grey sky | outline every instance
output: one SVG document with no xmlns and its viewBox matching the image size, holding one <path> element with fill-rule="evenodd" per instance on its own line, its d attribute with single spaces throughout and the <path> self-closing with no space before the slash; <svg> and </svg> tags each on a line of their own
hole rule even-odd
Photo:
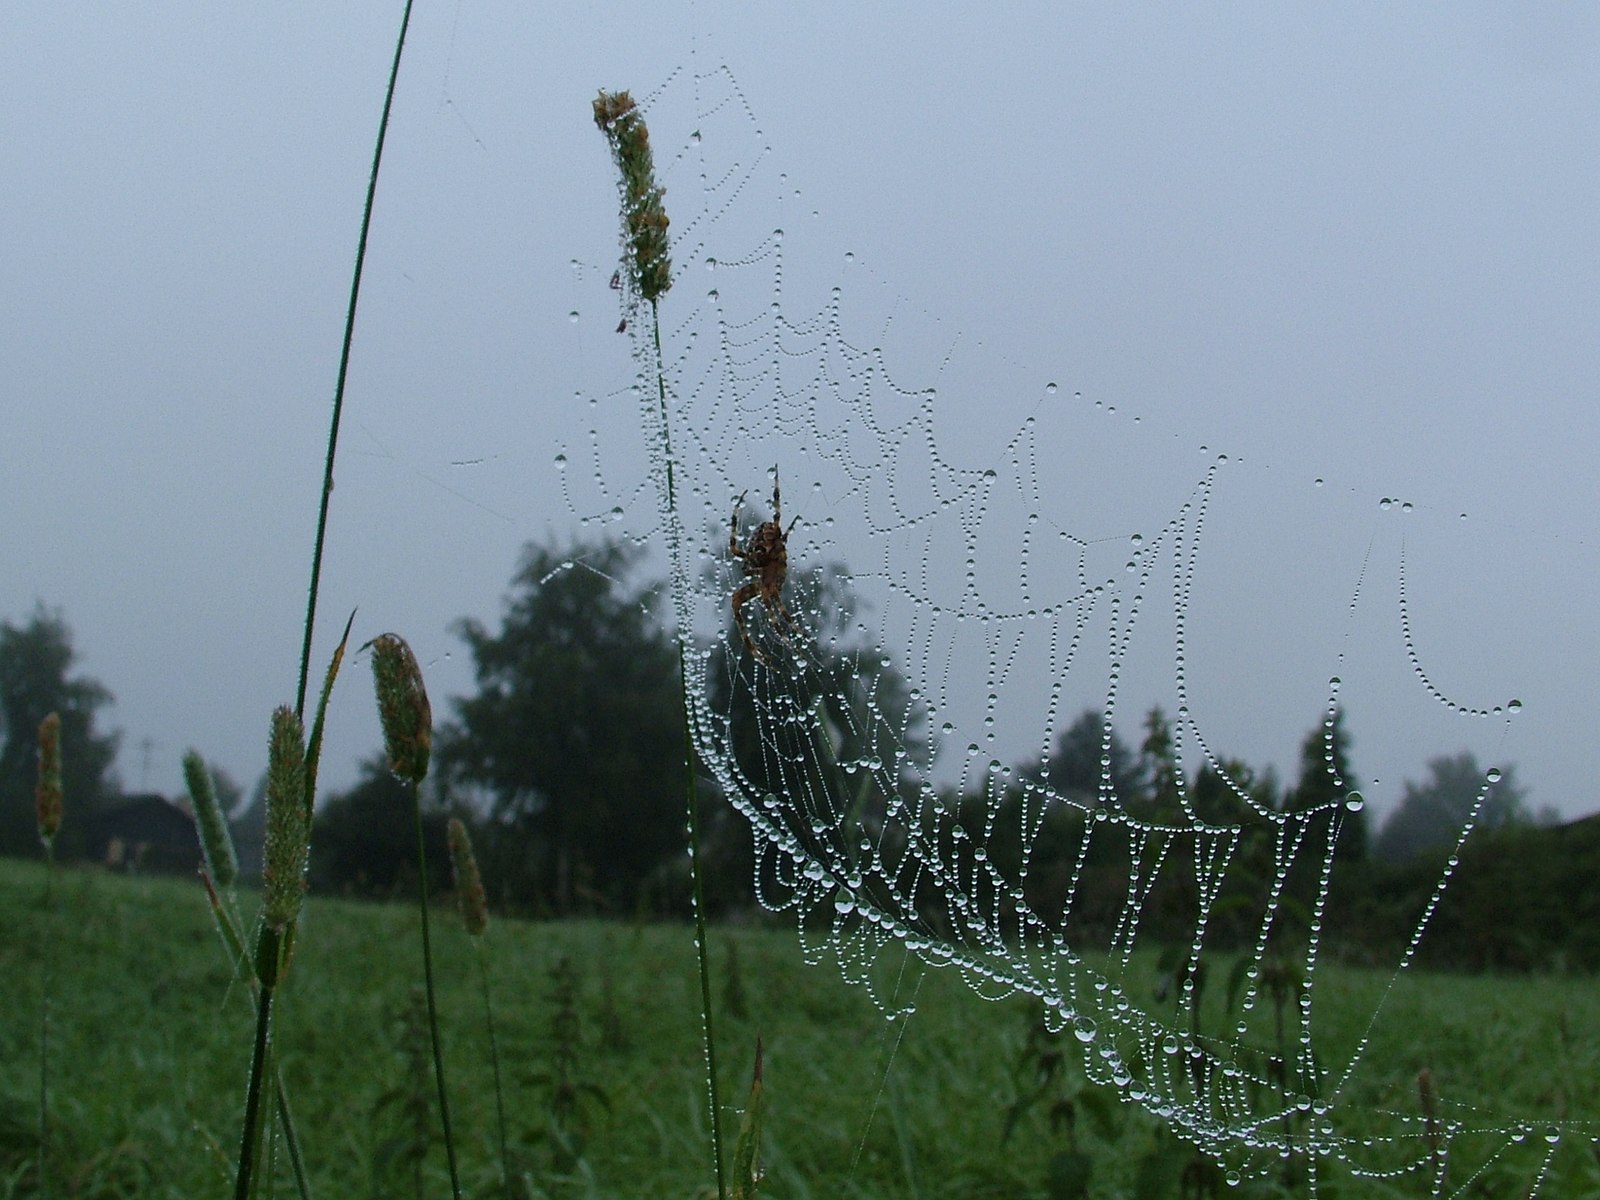
<svg viewBox="0 0 1600 1200">
<path fill-rule="evenodd" d="M 1170 7 L 814 5 L 779 16 L 756 6 L 429 4 L 416 6 L 379 194 L 335 493 L 318 659 L 353 605 L 362 639 L 393 627 L 417 646 L 437 701 L 471 683 L 451 621 L 495 617 L 521 543 L 572 526 L 550 460 L 591 421 L 573 397 L 625 384 L 631 366 L 605 280 L 617 245 L 610 167 L 587 110 L 596 88 L 666 89 L 651 127 L 677 232 L 701 202 L 676 154 L 688 144 L 694 73 L 729 67 L 754 115 L 702 114 L 749 153 L 770 146 L 762 173 L 719 229 L 786 228 L 784 304 L 806 314 L 843 286 L 846 337 L 871 346 L 893 311 L 892 369 L 909 387 L 939 386 L 949 443 L 981 460 L 1035 411 L 1047 380 L 1101 422 L 1125 459 L 1075 441 L 1050 443 L 1085 507 L 1057 517 L 1077 532 L 1153 532 L 1219 452 L 1227 452 L 1191 608 L 1195 708 L 1221 751 L 1287 768 L 1341 669 L 1359 768 L 1387 798 L 1431 756 L 1465 747 L 1515 760 L 1535 803 L 1593 811 L 1595 631 L 1600 269 L 1600 19 L 1590 7 L 1547 5 Z M 12 6 L 0 20 L 0 374 L 10 400 L 0 452 L 0 617 L 24 619 L 37 598 L 65 610 L 86 670 L 116 692 L 125 783 L 178 791 L 180 753 L 193 743 L 246 783 L 258 773 L 271 707 L 291 697 L 316 493 L 353 245 L 398 4 L 240 12 L 176 2 L 155 7 Z M 1502 748 L 1499 722 L 1460 723 L 1421 693 L 1393 626 L 1399 511 L 1378 511 L 1382 496 L 1403 498 L 1409 593 L 1423 667 L 1440 690 L 1471 705 L 1525 702 Z M 363 662 L 336 697 L 325 778 L 340 787 L 379 741 Z M 1125 731 L 1161 692 L 1162 663 L 1131 681 L 1118 712 Z M 771 288 L 754 288 L 719 270 L 729 303 L 764 308 Z M 1344 616 L 1370 544 L 1370 618 Z M 829 499 L 795 486 L 813 546 Z M 727 473 L 750 479 L 766 448 L 729 447 Z M 668 302 L 689 307 L 709 285 L 688 279 Z M 1361 670 L 1335 666 L 1354 645 Z"/>
</svg>

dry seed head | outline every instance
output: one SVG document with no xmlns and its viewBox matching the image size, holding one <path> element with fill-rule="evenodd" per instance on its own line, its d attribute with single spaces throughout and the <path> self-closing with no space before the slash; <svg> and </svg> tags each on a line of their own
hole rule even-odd
<svg viewBox="0 0 1600 1200">
<path fill-rule="evenodd" d="M 468 833 L 460 818 L 451 818 L 448 824 L 448 841 L 458 901 L 467 933 L 475 938 L 486 933 L 488 921 L 487 899 Z"/>
<path fill-rule="evenodd" d="M 52 712 L 42 719 L 38 728 L 38 777 L 36 789 L 36 813 L 38 830 L 41 840 L 48 844 L 52 843 L 61 823 L 63 808 L 62 766 L 60 744 L 60 718 L 58 713 Z"/>
<path fill-rule="evenodd" d="M 664 189 L 656 183 L 647 126 L 628 92 L 608 93 L 602 89 L 593 104 L 595 122 L 606 136 L 621 176 L 623 237 L 629 256 L 629 275 L 635 291 L 647 302 L 653 302 L 671 287 L 671 267 L 667 231 L 669 221 L 662 204 Z"/>
<path fill-rule="evenodd" d="M 384 633 L 367 645 L 371 648 L 376 691 L 388 765 L 397 777 L 418 785 L 426 775 L 430 758 L 432 732 L 431 711 L 420 668 L 408 644 L 398 634 Z"/>
<path fill-rule="evenodd" d="M 237 879 L 238 867 L 236 854 L 226 819 L 221 811 L 211 774 L 197 751 L 190 749 L 183 758 L 183 770 L 199 833 L 201 846 L 210 878 L 220 887 L 231 888 Z"/>
<path fill-rule="evenodd" d="M 280 707 L 273 715 L 270 739 L 263 877 L 264 914 L 267 925 L 281 930 L 297 918 L 305 890 L 305 872 L 309 840 L 309 818 L 305 802 L 305 754 L 303 729 L 299 718 L 289 707 Z"/>
<path fill-rule="evenodd" d="M 608 93 L 602 89 L 593 103 L 593 108 L 596 124 L 609 136 L 612 131 L 612 126 L 624 115 L 635 111 L 636 105 L 627 91 L 616 93 Z"/>
</svg>

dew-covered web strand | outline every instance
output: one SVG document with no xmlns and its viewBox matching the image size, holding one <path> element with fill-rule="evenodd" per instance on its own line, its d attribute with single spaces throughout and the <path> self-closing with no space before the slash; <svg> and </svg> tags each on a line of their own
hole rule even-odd
<svg viewBox="0 0 1600 1200">
<path fill-rule="evenodd" d="M 1488 768 L 1469 814 L 1458 832 L 1441 874 L 1433 886 L 1396 965 L 1344 1069 L 1331 1090 L 1330 1100 L 1335 1100 L 1347 1088 L 1366 1055 L 1389 1000 L 1404 973 L 1412 967 L 1425 934 L 1445 896 L 1464 847 L 1494 786 L 1502 780 L 1500 769 Z M 1509 731 L 1510 719 L 1522 710 L 1520 701 L 1512 700 L 1501 706 L 1477 707 L 1455 701 L 1441 691 L 1425 670 L 1415 637 L 1407 587 L 1405 543 L 1402 536 L 1397 564 L 1397 618 L 1407 659 L 1418 685 L 1428 696 L 1454 714 L 1469 717 L 1503 716 L 1501 742 Z M 1370 563 L 1372 547 L 1370 543 L 1348 611 L 1353 616 L 1358 606 Z M 1354 623 L 1345 629 L 1346 649 L 1340 652 L 1341 663 L 1345 660 Z M 1352 793 L 1348 803 L 1358 810 L 1363 802 L 1359 793 Z M 1379 507 L 1387 512 L 1394 506 L 1394 502 L 1384 498 Z M 1330 682 L 1335 696 L 1342 680 L 1336 676 Z M 1402 518 L 1411 511 L 1410 504 L 1401 505 Z"/>
<path fill-rule="evenodd" d="M 849 1177 L 853 1179 L 857 1174 L 869 1140 L 873 1124 L 887 1094 L 890 1076 L 916 1010 L 916 1002 L 926 975 L 926 969 L 919 967 L 908 1003 L 887 1021 L 880 1039 L 881 1069 L 877 1070 L 878 1083 L 866 1113 L 849 1168 Z M 908 953 L 902 961 L 902 978 L 906 967 L 913 959 Z M 882 1053 L 884 1045 L 888 1047 L 887 1054 Z"/>
<path fill-rule="evenodd" d="M 1239 1175 L 1265 1174 L 1282 1153 L 1343 1160 L 1370 1175 L 1397 1168 L 1362 1161 L 1370 1136 L 1344 1132 L 1342 1101 L 1450 876 L 1446 871 L 1348 1061 L 1328 1070 L 1332 1088 L 1316 1100 L 1315 997 L 1341 828 L 1363 802 L 1335 772 L 1335 728 L 1344 674 L 1374 560 L 1368 544 L 1326 698 L 1323 735 L 1331 798 L 1294 812 L 1268 806 L 1213 748 L 1194 676 L 1190 632 L 1213 497 L 1229 467 L 1218 454 L 1152 535 L 1075 528 L 1050 485 L 1060 464 L 1041 452 L 1041 420 L 1056 418 L 1059 387 L 982 396 L 984 411 L 1026 413 L 988 448 L 940 435 L 947 405 L 974 404 L 953 379 L 953 338 L 932 371 L 939 389 L 902 383 L 881 345 L 859 346 L 847 334 L 867 264 L 852 255 L 814 313 L 801 313 L 790 275 L 790 182 L 777 180 L 779 224 L 749 221 L 773 186 L 772 152 L 732 74 L 722 68 L 677 75 L 650 97 L 665 109 L 690 90 L 689 138 L 662 161 L 700 206 L 674 209 L 674 298 L 662 311 L 662 355 L 679 471 L 677 516 L 650 499 L 668 464 L 615 457 L 598 414 L 581 449 L 593 470 L 562 470 L 563 497 L 580 520 L 613 521 L 643 543 L 666 540 L 696 753 L 755 835 L 754 893 L 769 910 L 791 912 L 807 961 L 831 959 L 889 1015 L 910 1015 L 900 984 L 909 961 L 958 972 L 979 998 L 1036 997 L 1053 1029 L 1073 1032 L 1088 1076 L 1157 1115 Z M 1171 808 L 1137 811 L 1111 770 L 1112 733 L 1134 665 L 1148 654 L 1161 618 L 1171 627 L 1167 683 L 1174 698 Z M 1211 945 L 1220 897 L 1250 870 L 1242 851 L 1253 836 L 1265 857 L 1265 885 L 1248 931 L 1245 991 L 1222 1032 L 1199 1033 L 1197 972 Z M 775 470 L 792 529 L 784 593 L 794 622 L 782 630 L 759 599 L 744 609 L 760 657 L 743 653 L 729 601 L 747 575 L 727 550 L 734 498 L 746 496 L 738 538 L 769 517 Z M 1280 1080 L 1260 1065 L 1277 1009 L 1267 999 L 1265 966 L 1288 935 L 1287 881 L 1299 870 L 1313 881 L 1297 968 L 1304 986 L 1285 1016 L 1291 1062 Z M 1055 784 L 1048 762 L 1070 698 L 1088 683 L 1101 702 L 1100 772 L 1088 795 Z M 1186 877 L 1195 889 L 1176 936 L 1188 955 L 1171 1008 L 1151 1005 L 1139 972 L 1161 933 L 1152 911 Z M 1397 570 L 1405 651 L 1424 687 L 1458 716 L 1481 711 L 1443 698 L 1421 667 L 1401 554 Z M 639 358 L 633 383 L 587 394 L 589 408 L 654 405 Z M 1406 1158 L 1416 1112 L 1389 1112 L 1393 1136 L 1375 1140 Z M 1225 807 L 1197 807 L 1195 764 L 1220 780 Z M 1076 832 L 1051 851 L 1061 879 L 1049 882 L 1038 854 L 1054 823 Z M 854 614 L 839 610 L 826 568 L 840 562 L 858 603 Z M 1130 423 L 1127 417 L 1073 395 L 1078 419 Z M 1029 763 L 1008 765 L 1003 734 L 1026 729 Z M 913 307 L 897 295 L 876 327 L 885 332 Z M 904 697 L 884 690 L 891 670 L 905 679 Z M 1043 684 L 1026 678 L 1032 663 L 1047 665 Z M 1108 897 L 1106 863 L 1123 871 Z M 643 338 L 623 311 L 636 355 Z"/>
</svg>

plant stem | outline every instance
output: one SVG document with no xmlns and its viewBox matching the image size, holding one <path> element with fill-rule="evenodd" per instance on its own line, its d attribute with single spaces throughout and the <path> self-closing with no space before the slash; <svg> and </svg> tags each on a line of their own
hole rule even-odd
<svg viewBox="0 0 1600 1200">
<path fill-rule="evenodd" d="M 391 67 L 374 153 L 358 240 L 334 396 L 310 578 L 295 710 L 303 719 L 312 641 L 336 451 L 355 320 L 375 194 L 397 78 L 412 8 L 412 0 L 406 0 Z"/>
<path fill-rule="evenodd" d="M 248 971 L 252 998 L 259 998 L 259 982 L 248 962 L 234 896 L 230 888 L 225 898 L 217 892 L 208 875 L 202 869 L 201 876 L 207 890 L 214 921 L 229 957 L 230 966 L 235 973 Z M 310 1200 L 311 1192 L 298 1139 L 281 1073 L 274 1064 L 272 1071 L 277 1110 L 297 1189 L 302 1200 Z"/>
<path fill-rule="evenodd" d="M 249 1200 L 260 1141 L 261 1106 L 260 1102 L 270 1042 L 271 1019 L 281 942 L 281 932 L 264 923 L 259 936 L 257 951 L 257 971 L 261 984 L 257 1000 L 257 1019 L 239 1160 L 236 1176 L 235 1200 Z"/>
<path fill-rule="evenodd" d="M 696 756 L 690 716 L 685 644 L 688 634 L 684 611 L 678 612 L 679 634 L 677 639 L 681 694 L 684 707 L 684 758 L 687 781 L 687 803 L 692 887 L 704 1046 L 708 1077 L 708 1097 L 718 1198 L 725 1200 L 727 1193 L 724 1173 L 723 1150 L 709 962 L 709 949 L 706 929 L 699 828 Z M 674 462 L 671 451 L 664 366 L 657 301 L 651 300 L 651 318 L 664 456 L 666 496 L 669 515 L 668 532 L 673 569 L 675 594 L 680 594 L 685 585 L 676 521 Z"/>
<path fill-rule="evenodd" d="M 291 1168 L 299 1194 L 305 1200 L 310 1200 L 310 1188 L 297 1135 L 288 1104 L 287 1095 L 277 1063 L 273 1064 L 273 1074 L 277 1109 Z"/>
<path fill-rule="evenodd" d="M 453 1140 L 435 998 L 428 905 L 428 879 L 423 827 L 418 786 L 414 781 L 411 785 L 419 878 L 418 889 L 425 976 L 425 983 L 432 1050 L 443 1132 L 454 1199 L 461 1200 L 462 1195 Z"/>
<path fill-rule="evenodd" d="M 511 1174 L 501 1072 L 488 976 L 487 956 L 483 949 L 482 936 L 472 939 L 479 968 L 479 976 L 484 1005 L 495 1091 L 499 1145 L 502 1168 L 502 1185 L 508 1200 L 511 1195 Z"/>
<path fill-rule="evenodd" d="M 47 1176 L 49 1136 L 48 1101 L 48 1060 L 50 1001 L 53 982 L 52 975 L 53 947 L 58 940 L 53 929 L 47 932 L 43 949 L 41 1022 L 40 1027 L 39 1135 L 38 1158 L 38 1194 L 42 1199 L 49 1196 Z M 47 872 L 44 899 L 44 920 L 53 923 L 55 910 L 53 895 L 55 864 L 52 837 L 45 840 L 47 863 Z"/>
</svg>

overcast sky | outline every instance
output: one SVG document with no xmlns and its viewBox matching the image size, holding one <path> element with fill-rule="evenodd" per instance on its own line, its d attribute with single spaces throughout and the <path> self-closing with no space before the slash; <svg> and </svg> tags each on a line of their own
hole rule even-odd
<svg viewBox="0 0 1600 1200">
<path fill-rule="evenodd" d="M 1576 815 L 1599 809 L 1595 720 L 1600 339 L 1600 14 L 1565 5 L 1122 6 L 734 5 L 421 3 L 415 8 L 377 201 L 332 514 L 318 661 L 355 605 L 361 641 L 392 627 L 417 646 L 440 714 L 472 681 L 452 621 L 495 618 L 522 544 L 576 527 L 553 456 L 599 432 L 609 483 L 649 525 L 644 459 L 626 459 L 636 410 L 581 403 L 626 385 L 632 367 L 607 280 L 617 252 L 612 171 L 587 107 L 599 86 L 659 95 L 649 115 L 683 271 L 665 313 L 678 329 L 711 285 L 700 263 L 784 227 L 782 304 L 798 320 L 840 288 L 844 337 L 862 347 L 884 343 L 897 382 L 938 390 L 945 450 L 966 466 L 985 466 L 1033 415 L 1054 524 L 1084 538 L 1153 535 L 1224 452 L 1187 616 L 1190 703 L 1218 750 L 1286 771 L 1340 674 L 1361 774 L 1381 806 L 1434 755 L 1471 747 L 1483 763 L 1514 761 L 1532 802 Z M 11 5 L 0 19 L 0 383 L 8 397 L 0 454 L 0 619 L 24 621 L 38 600 L 64 611 L 85 671 L 114 691 L 125 785 L 178 792 L 180 754 L 193 744 L 246 784 L 261 771 L 270 709 L 293 698 L 305 582 L 350 266 L 399 5 L 235 7 L 173 1 L 157 6 Z M 379 741 L 363 660 L 336 698 L 323 778 L 342 787 Z M 852 550 L 825 522 L 872 501 L 819 486 L 795 465 L 796 551 Z M 779 453 L 728 443 L 706 449 L 716 512 Z M 1176 708 L 1170 638 L 1118 701 L 1127 735 L 1150 702 Z M 725 305 L 755 313 L 777 300 L 771 259 L 714 274 Z M 697 181 L 697 129 L 709 155 L 751 165 L 751 181 L 726 208 Z M 1042 740 L 1036 713 L 995 743 L 1016 758 Z M 1398 633 L 1401 538 L 1416 661 Z M 1524 703 L 1516 721 L 1463 717 L 1433 695 L 1467 709 Z M 1063 719 L 1100 698 L 1089 685 L 1063 699 Z"/>
</svg>

